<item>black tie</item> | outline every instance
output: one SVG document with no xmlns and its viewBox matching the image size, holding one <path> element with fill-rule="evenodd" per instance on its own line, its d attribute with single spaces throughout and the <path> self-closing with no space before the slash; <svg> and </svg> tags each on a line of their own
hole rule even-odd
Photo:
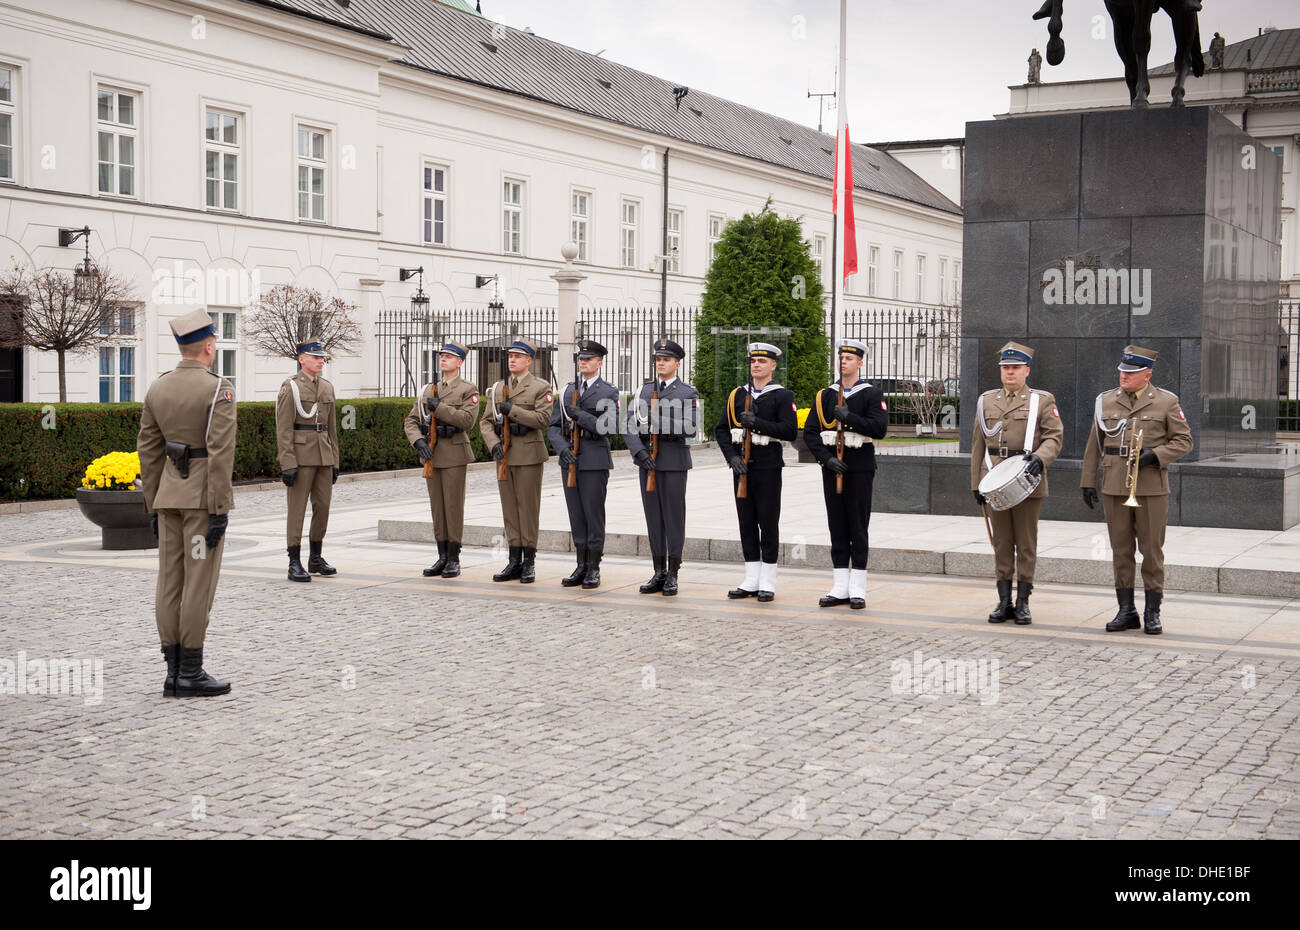
<svg viewBox="0 0 1300 930">
<path fill-rule="evenodd" d="M 579 401 L 584 394 L 588 384 L 584 381 L 579 383 L 578 391 L 578 395 Z"/>
<path fill-rule="evenodd" d="M 663 394 L 666 390 L 666 383 L 661 381 L 659 384 L 659 388 L 658 393 Z"/>
</svg>

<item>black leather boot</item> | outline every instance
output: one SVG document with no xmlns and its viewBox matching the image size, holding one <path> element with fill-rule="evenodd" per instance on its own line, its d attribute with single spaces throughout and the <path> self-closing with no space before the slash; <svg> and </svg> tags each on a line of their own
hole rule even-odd
<svg viewBox="0 0 1300 930">
<path fill-rule="evenodd" d="M 680 557 L 670 557 L 667 558 L 667 571 L 663 582 L 662 591 L 662 596 L 675 596 L 678 592 L 678 573 L 681 563 Z"/>
<path fill-rule="evenodd" d="M 309 572 L 326 576 L 336 575 L 337 570 L 326 562 L 321 555 L 322 541 L 309 541 L 310 554 L 307 568 Z"/>
<path fill-rule="evenodd" d="M 522 572 L 522 554 L 523 550 L 521 546 L 509 546 L 509 561 L 502 571 L 492 575 L 493 582 L 503 582 L 518 579 Z"/>
<path fill-rule="evenodd" d="M 459 557 L 461 549 L 461 542 L 447 541 L 447 556 L 446 563 L 442 571 L 441 577 L 447 579 L 457 577 L 461 572 Z"/>
<path fill-rule="evenodd" d="M 653 556 L 654 574 L 648 581 L 639 587 L 639 593 L 644 594 L 660 593 L 663 589 L 666 575 L 666 558 L 659 556 Z"/>
<path fill-rule="evenodd" d="M 288 575 L 287 573 L 288 580 L 299 582 L 311 582 L 310 574 L 303 567 L 300 560 L 301 545 L 287 547 L 287 551 L 289 558 Z"/>
<path fill-rule="evenodd" d="M 1033 589 L 1032 582 L 1017 579 L 1017 596 L 1014 611 L 1014 622 L 1018 625 L 1029 625 L 1032 621 L 1028 602 Z"/>
<path fill-rule="evenodd" d="M 1116 593 L 1119 609 L 1116 615 L 1105 627 L 1106 632 L 1113 632 L 1139 628 L 1142 623 L 1134 605 L 1134 588 L 1117 588 Z"/>
<path fill-rule="evenodd" d="M 203 648 L 188 648 L 181 646 L 179 650 L 179 664 L 176 682 L 176 697 L 213 696 L 229 693 L 232 687 L 229 682 L 216 680 L 202 668 Z"/>
<path fill-rule="evenodd" d="M 439 555 L 439 559 L 432 565 L 421 572 L 424 577 L 442 576 L 447 563 L 447 551 L 448 545 L 446 541 L 438 540 L 437 547 Z"/>
<path fill-rule="evenodd" d="M 522 549 L 523 555 L 520 576 L 520 582 L 526 584 L 535 582 L 535 557 L 536 549 L 532 547 L 526 547 Z"/>
<path fill-rule="evenodd" d="M 561 580 L 562 587 L 574 587 L 582 584 L 586 576 L 587 572 L 588 550 L 585 548 L 577 548 L 576 551 L 577 562 L 575 570 L 568 576 Z"/>
<path fill-rule="evenodd" d="M 1145 634 L 1158 635 L 1162 633 L 1162 627 L 1160 617 L 1160 609 L 1164 592 L 1146 591 L 1145 596 L 1143 620 L 1143 625 Z"/>
<path fill-rule="evenodd" d="M 998 604 L 988 616 L 988 622 L 993 623 L 1002 623 L 1013 616 L 1013 610 L 1011 600 L 1012 581 L 1008 579 L 998 579 L 996 583 L 999 599 Z"/>
<path fill-rule="evenodd" d="M 585 590 L 594 589 L 600 587 L 600 564 L 603 553 L 598 549 L 587 549 L 586 573 L 581 586 Z"/>
<path fill-rule="evenodd" d="M 163 696 L 176 697 L 176 681 L 179 663 L 179 644 L 161 645 L 161 651 L 165 658 L 167 669 L 163 692 Z"/>
</svg>

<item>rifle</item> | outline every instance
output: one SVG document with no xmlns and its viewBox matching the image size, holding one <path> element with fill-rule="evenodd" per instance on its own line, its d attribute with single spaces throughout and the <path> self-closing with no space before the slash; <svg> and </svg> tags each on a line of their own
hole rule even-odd
<svg viewBox="0 0 1300 930">
<path fill-rule="evenodd" d="M 844 436 L 844 424 L 842 418 L 837 418 L 836 457 L 843 462 L 845 445 Z M 838 383 L 838 406 L 844 406 L 844 400 L 843 375 Z M 842 494 L 843 488 L 843 474 L 836 474 L 836 494 Z"/>
<path fill-rule="evenodd" d="M 497 478 L 499 482 L 509 480 L 508 455 L 510 444 L 510 424 L 508 414 L 501 416 L 499 425 L 503 450 L 503 455 L 498 465 L 497 472 Z M 502 401 L 510 400 L 509 385 L 507 380 L 503 379 L 502 383 L 503 391 Z"/>
<path fill-rule="evenodd" d="M 578 470 L 577 457 L 579 449 L 580 429 L 576 416 L 573 421 L 573 426 L 571 442 L 571 451 L 576 460 L 570 464 L 567 481 L 567 487 L 577 488 L 577 476 Z M 576 407 L 578 403 L 578 389 L 577 382 L 575 382 L 572 397 L 572 404 Z"/>
<path fill-rule="evenodd" d="M 747 426 L 744 433 L 743 450 L 743 461 L 747 467 L 751 456 L 751 431 Z M 747 484 L 747 472 L 740 476 L 736 495 L 738 499 L 744 499 L 748 497 Z M 745 411 L 749 412 L 752 406 L 753 398 L 752 394 L 747 390 L 746 394 Z"/>
<path fill-rule="evenodd" d="M 652 461 L 657 463 L 657 457 L 659 446 L 659 434 L 657 430 L 656 415 L 658 397 L 657 380 L 656 385 L 652 390 L 649 422 L 652 429 L 650 454 Z M 648 474 L 646 484 L 646 492 L 656 492 L 656 472 L 652 467 Z"/>
<path fill-rule="evenodd" d="M 435 448 L 437 436 L 436 411 L 429 413 L 429 429 L 428 444 L 431 451 Z M 422 475 L 425 479 L 434 477 L 433 471 L 432 456 L 424 463 Z M 436 383 L 432 387 L 432 397 L 436 397 L 438 392 L 438 387 Z M 419 402 L 423 403 L 423 399 Z"/>
</svg>

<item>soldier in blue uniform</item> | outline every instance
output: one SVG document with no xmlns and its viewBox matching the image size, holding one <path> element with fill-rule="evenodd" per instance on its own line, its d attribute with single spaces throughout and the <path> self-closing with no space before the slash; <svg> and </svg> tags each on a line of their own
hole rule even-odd
<svg viewBox="0 0 1300 930">
<path fill-rule="evenodd" d="M 876 469 L 873 440 L 885 437 L 888 426 L 888 409 L 881 390 L 859 376 L 867 348 L 860 340 L 844 339 L 838 347 L 840 378 L 818 393 L 804 429 L 805 444 L 822 467 L 823 489 L 831 541 L 833 584 L 830 593 L 819 600 L 819 607 L 830 607 L 848 603 L 852 609 L 865 609 L 868 534 L 873 480 Z"/>
<path fill-rule="evenodd" d="M 757 342 L 747 346 L 751 381 L 733 390 L 715 430 L 717 445 L 733 471 L 742 551 L 745 562 L 745 578 L 738 587 L 727 592 L 730 599 L 741 599 L 756 596 L 760 603 L 774 600 L 776 571 L 780 549 L 779 524 L 781 505 L 783 456 L 781 440 L 794 441 L 798 430 L 794 396 L 790 390 L 772 381 L 782 351 L 774 345 Z M 747 460 L 744 451 L 746 436 L 750 446 Z M 745 497 L 740 496 L 742 476 L 745 482 Z"/>
<path fill-rule="evenodd" d="M 609 474 L 613 467 L 609 438 L 619 430 L 619 394 L 616 388 L 599 376 L 608 349 L 594 340 L 584 339 L 579 342 L 577 357 L 578 375 L 576 380 L 565 387 L 553 408 L 547 434 L 559 458 L 560 472 L 577 561 L 574 572 L 560 582 L 565 587 L 597 588 L 600 584 L 600 564 L 604 548 L 606 515 L 605 507 Z M 574 464 L 576 468 L 576 486 L 569 487 L 568 478 Z M 577 451 L 572 445 L 577 432 Z"/>
<path fill-rule="evenodd" d="M 626 444 L 639 468 L 639 479 L 654 567 L 654 576 L 638 589 L 643 594 L 659 593 L 671 597 L 678 593 L 678 575 L 685 536 L 685 499 L 688 471 L 693 466 L 687 441 L 696 434 L 698 427 L 699 397 L 696 389 L 678 379 L 678 371 L 685 354 L 684 349 L 672 339 L 660 338 L 654 344 L 656 379 L 643 385 L 628 414 L 624 431 Z M 652 474 L 657 487 L 650 491 L 647 486 Z"/>
</svg>

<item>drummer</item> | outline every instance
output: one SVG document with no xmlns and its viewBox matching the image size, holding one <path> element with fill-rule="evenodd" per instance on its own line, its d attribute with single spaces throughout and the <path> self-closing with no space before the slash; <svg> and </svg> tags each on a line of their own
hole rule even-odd
<svg viewBox="0 0 1300 930">
<path fill-rule="evenodd" d="M 1026 382 L 1030 373 L 1034 350 L 1011 341 L 1000 349 L 998 362 L 1002 387 L 982 394 L 977 403 L 971 460 L 971 484 L 976 502 L 982 507 L 991 524 L 999 602 L 987 619 L 992 623 L 1004 623 L 1009 617 L 1022 626 L 1032 622 L 1028 602 L 1035 572 L 1039 515 L 1049 488 L 1045 472 L 1060 452 L 1064 430 L 1053 394 L 1027 387 Z M 1008 509 L 994 510 L 981 491 L 981 482 L 990 470 L 1009 460 L 1023 461 L 1023 467 L 1008 477 L 1007 485 L 1022 477 L 1042 479 L 1027 498 Z M 1015 607 L 1011 603 L 1012 577 L 1017 580 Z M 995 490 L 986 485 L 985 492 Z"/>
</svg>

